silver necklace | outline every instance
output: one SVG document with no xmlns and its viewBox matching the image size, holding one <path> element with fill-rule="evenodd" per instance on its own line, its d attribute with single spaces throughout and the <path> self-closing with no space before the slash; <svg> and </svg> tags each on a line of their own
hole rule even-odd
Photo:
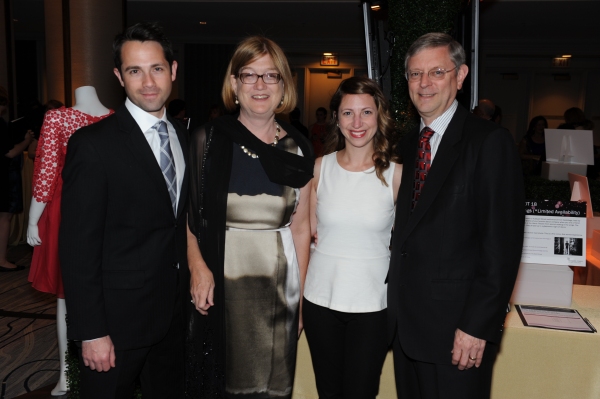
<svg viewBox="0 0 600 399">
<path fill-rule="evenodd" d="M 275 121 L 276 132 L 274 140 L 271 144 L 274 148 L 276 146 L 279 140 L 280 130 L 281 132 L 279 125 Z M 240 147 L 246 155 L 250 156 L 251 158 L 255 158 L 255 159 L 259 157 L 258 155 L 249 149 L 242 145 L 240 145 Z"/>
</svg>

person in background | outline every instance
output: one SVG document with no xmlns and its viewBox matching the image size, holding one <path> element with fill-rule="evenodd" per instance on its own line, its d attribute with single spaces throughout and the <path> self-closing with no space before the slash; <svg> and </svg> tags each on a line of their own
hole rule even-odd
<svg viewBox="0 0 600 399">
<path fill-rule="evenodd" d="M 442 33 L 429 33 L 417 39 L 409 48 L 404 59 L 409 95 L 421 118 L 420 127 L 402 137 L 401 155 L 407 170 L 403 175 L 398 195 L 388 282 L 388 338 L 393 345 L 396 386 L 399 399 L 485 399 L 490 397 L 492 373 L 501 338 L 507 307 L 518 272 L 523 242 L 525 194 L 520 162 L 513 138 L 507 130 L 473 115 L 456 101 L 456 96 L 468 74 L 464 48 L 449 35 Z"/>
<path fill-rule="evenodd" d="M 474 109 L 473 114 L 483 119 L 487 120 L 491 120 L 493 119 L 496 107 L 492 101 L 488 99 L 481 99 L 478 104 Z"/>
<path fill-rule="evenodd" d="M 326 155 L 316 160 L 311 192 L 311 229 L 313 234 L 318 234 L 318 240 L 309 265 L 303 304 L 303 319 L 315 374 L 319 398 L 374 399 L 378 393 L 381 370 L 388 348 L 386 337 L 387 315 L 387 287 L 385 281 L 389 266 L 389 247 L 396 199 L 403 166 L 396 163 L 392 142 L 394 124 L 384 95 L 376 82 L 365 77 L 352 77 L 342 82 L 332 98 L 330 108 L 332 117 L 324 150 Z"/>
<path fill-rule="evenodd" d="M 274 42 L 261 36 L 252 36 L 239 43 L 228 66 L 222 89 L 223 103 L 228 110 L 239 112 L 215 119 L 192 133 L 190 151 L 190 191 L 188 225 L 188 257 L 190 277 L 189 318 L 186 343 L 186 392 L 189 398 L 291 398 L 295 371 L 297 342 L 302 326 L 300 302 L 308 263 L 310 240 L 309 199 L 314 160 L 310 143 L 292 126 L 276 118 L 276 114 L 289 113 L 295 106 L 297 97 L 289 64 L 281 48 Z"/>
<path fill-rule="evenodd" d="M 565 122 L 561 124 L 556 128 L 560 129 L 575 129 L 585 123 L 586 118 L 584 113 L 579 107 L 573 107 L 568 109 L 564 112 L 564 116 Z"/>
<path fill-rule="evenodd" d="M 545 131 L 548 127 L 548 123 L 545 117 L 540 115 L 531 119 L 528 129 L 525 134 L 525 135 L 519 144 L 519 153 L 523 161 L 524 174 L 538 176 L 541 174 L 541 169 L 542 163 L 546 160 L 545 139 Z"/>
<path fill-rule="evenodd" d="M 208 122 L 212 121 L 216 119 L 224 114 L 223 110 L 221 106 L 217 104 L 212 104 L 210 108 L 209 107 L 208 118 Z"/>
<path fill-rule="evenodd" d="M 323 107 L 319 107 L 316 111 L 316 117 L 317 121 L 310 127 L 309 132 L 309 139 L 311 140 L 315 154 L 318 157 L 323 155 L 323 144 L 325 141 L 327 133 L 327 110 Z"/>
<path fill-rule="evenodd" d="M 290 112 L 289 116 L 290 120 L 290 124 L 293 126 L 301 133 L 307 138 L 308 138 L 308 128 L 303 125 L 300 121 L 301 116 L 301 112 L 299 108 L 297 106 L 296 108 Z"/>
<path fill-rule="evenodd" d="M 11 188 L 10 175 L 11 161 L 15 158 L 21 155 L 33 139 L 33 131 L 27 130 L 22 140 L 15 144 L 9 134 L 7 123 L 3 117 L 8 109 L 8 92 L 4 87 L 0 86 L 0 272 L 11 272 L 23 270 L 24 266 L 18 266 L 7 260 L 7 250 L 10 231 L 10 225 L 14 211 L 14 201 L 11 195 Z"/>
</svg>

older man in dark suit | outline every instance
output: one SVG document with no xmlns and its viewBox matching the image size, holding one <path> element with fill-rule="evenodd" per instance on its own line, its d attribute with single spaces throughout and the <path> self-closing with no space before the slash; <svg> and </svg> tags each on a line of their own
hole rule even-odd
<svg viewBox="0 0 600 399">
<path fill-rule="evenodd" d="M 445 398 L 480 399 L 489 398 L 492 370 L 501 336 L 507 306 L 517 274 L 522 248 L 524 221 L 524 191 L 519 159 L 512 137 L 506 130 L 491 122 L 474 117 L 454 99 L 468 73 L 463 48 L 447 34 L 431 33 L 420 37 L 408 50 L 405 63 L 410 96 L 421 117 L 420 128 L 404 137 L 401 147 L 405 168 L 398 197 L 388 288 L 389 336 L 393 343 L 398 397 L 410 399 L 440 399 Z"/>
<path fill-rule="evenodd" d="M 170 43 L 157 25 L 146 23 L 133 26 L 115 39 L 113 48 L 116 67 L 114 72 L 127 94 L 127 101 L 112 116 L 76 132 L 70 139 L 63 173 L 62 218 L 60 233 L 60 256 L 68 313 L 68 337 L 81 343 L 81 398 L 131 398 L 136 378 L 140 378 L 144 398 L 177 398 L 183 395 L 183 324 L 181 310 L 180 268 L 186 267 L 185 208 L 187 194 L 186 149 L 186 131 L 166 115 L 164 105 L 176 76 L 177 66 Z"/>
</svg>

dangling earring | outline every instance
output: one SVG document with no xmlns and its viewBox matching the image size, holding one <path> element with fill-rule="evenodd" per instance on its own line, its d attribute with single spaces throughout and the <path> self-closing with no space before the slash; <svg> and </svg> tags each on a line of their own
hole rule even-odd
<svg viewBox="0 0 600 399">
<path fill-rule="evenodd" d="M 282 95 L 282 98 L 280 102 L 280 106 L 283 105 L 284 101 L 284 97 Z"/>
<path fill-rule="evenodd" d="M 237 97 L 236 95 L 234 103 L 237 105 L 239 105 L 239 102 Z"/>
</svg>

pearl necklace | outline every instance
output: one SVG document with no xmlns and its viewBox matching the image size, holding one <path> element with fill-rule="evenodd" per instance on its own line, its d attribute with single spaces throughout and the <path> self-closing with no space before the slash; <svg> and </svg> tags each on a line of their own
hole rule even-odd
<svg viewBox="0 0 600 399">
<path fill-rule="evenodd" d="M 279 140 L 280 130 L 281 132 L 279 125 L 275 121 L 276 132 L 274 140 L 271 144 L 274 148 L 276 146 Z M 242 145 L 240 145 L 240 147 L 243 151 L 246 154 L 251 157 L 255 159 L 259 157 L 258 155 L 249 149 Z"/>
</svg>

